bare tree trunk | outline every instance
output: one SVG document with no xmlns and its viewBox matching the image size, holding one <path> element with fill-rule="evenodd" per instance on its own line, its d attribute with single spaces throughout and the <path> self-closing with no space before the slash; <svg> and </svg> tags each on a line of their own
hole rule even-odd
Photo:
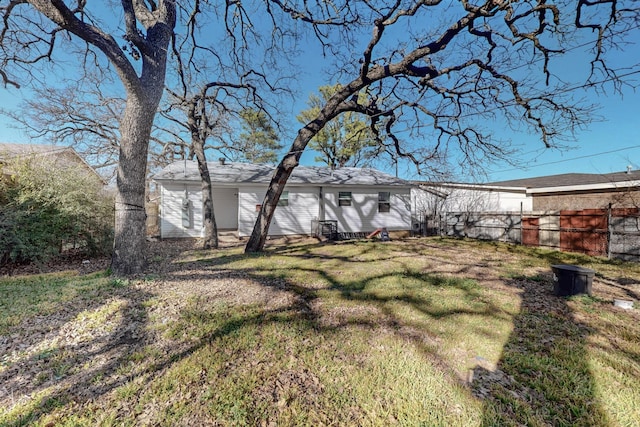
<svg viewBox="0 0 640 427">
<path fill-rule="evenodd" d="M 157 106 L 150 105 L 140 100 L 134 96 L 130 95 L 127 100 L 127 105 L 120 124 L 121 137 L 119 163 L 117 173 L 117 190 L 115 204 L 115 225 L 114 248 L 111 267 L 114 275 L 121 276 L 136 274 L 142 272 L 146 265 L 146 239 L 145 186 L 148 144 L 148 140 Z"/>
<path fill-rule="evenodd" d="M 214 211 L 212 188 L 212 184 L 204 151 L 204 142 L 195 137 L 193 140 L 193 151 L 197 160 L 201 181 L 203 209 L 203 220 L 204 234 L 203 249 L 219 248 L 219 243 L 218 234 Z"/>
<path fill-rule="evenodd" d="M 300 129 L 289 151 L 284 157 L 274 172 L 253 230 L 245 248 L 245 253 L 257 252 L 262 251 L 268 234 L 268 230 L 279 199 L 292 172 L 298 166 L 300 157 L 311 139 L 331 120 L 343 112 L 358 105 L 353 101 L 344 101 L 365 86 L 363 79 L 357 79 L 334 94 L 319 113 L 316 118 Z"/>
<path fill-rule="evenodd" d="M 139 78 L 125 73 L 118 69 L 127 94 L 127 102 L 120 124 L 121 139 L 117 178 L 114 248 L 111 267 L 113 275 L 126 276 L 143 272 L 146 266 L 146 227 L 145 194 L 149 140 L 155 116 L 163 93 L 166 71 L 167 48 L 175 23 L 174 14 L 171 25 L 159 24 L 148 30 L 148 37 L 154 49 L 143 55 L 141 74 Z M 175 4 L 170 1 L 169 14 L 173 15 Z"/>
<path fill-rule="evenodd" d="M 269 227 L 279 199 L 290 176 L 294 169 L 298 164 L 302 153 L 312 137 L 323 127 L 329 119 L 322 121 L 318 120 L 313 122 L 312 126 L 308 125 L 301 129 L 293 143 L 289 152 L 280 163 L 274 172 L 260 211 L 251 235 L 245 247 L 245 253 L 258 252 L 262 250 L 266 241 Z"/>
<path fill-rule="evenodd" d="M 206 176 L 201 174 L 202 180 L 203 214 L 204 238 L 203 245 L 203 249 L 217 249 L 219 246 L 219 242 L 217 226 L 215 218 L 212 190 L 212 186 L 208 170 L 205 172 Z M 207 169 L 206 164 L 205 165 L 205 169 Z"/>
</svg>

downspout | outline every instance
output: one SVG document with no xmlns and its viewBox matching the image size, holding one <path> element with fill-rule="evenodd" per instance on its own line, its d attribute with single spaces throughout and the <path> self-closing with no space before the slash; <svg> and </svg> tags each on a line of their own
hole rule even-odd
<svg viewBox="0 0 640 427">
<path fill-rule="evenodd" d="M 324 221 L 325 219 L 325 204 L 323 188 L 321 185 L 319 188 L 319 195 L 318 193 L 319 201 L 319 208 L 318 217 L 319 221 Z"/>
<path fill-rule="evenodd" d="M 607 257 L 610 261 L 612 258 L 612 242 L 613 238 L 612 215 L 612 203 L 609 203 L 607 210 L 607 247 L 606 249 L 607 253 Z M 629 169 L 627 173 L 631 173 Z"/>
</svg>

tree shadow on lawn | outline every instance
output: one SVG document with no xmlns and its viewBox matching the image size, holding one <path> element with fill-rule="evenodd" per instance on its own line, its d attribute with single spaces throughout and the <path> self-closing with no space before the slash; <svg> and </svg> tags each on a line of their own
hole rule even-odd
<svg viewBox="0 0 640 427">
<path fill-rule="evenodd" d="M 365 291 L 370 282 L 388 277 L 384 272 L 364 281 L 349 282 L 345 285 L 335 277 L 321 269 L 300 270 L 304 273 L 322 275 L 331 283 L 330 290 L 338 293 L 341 299 L 379 308 L 383 318 L 369 316 L 361 317 L 348 315 L 335 321 L 322 320 L 316 301 L 321 298 L 319 291 L 281 278 L 266 277 L 259 271 L 244 268 L 241 275 L 265 287 L 288 293 L 293 297 L 287 305 L 255 312 L 250 311 L 231 318 L 224 318 L 211 330 L 194 341 L 185 341 L 160 353 L 146 354 L 156 337 L 149 327 L 149 302 L 156 296 L 143 286 L 136 286 L 134 282 L 116 286 L 87 298 L 80 296 L 51 308 L 54 320 L 47 314 L 33 320 L 48 328 L 45 334 L 28 329 L 31 333 L 25 346 L 10 344 L 6 347 L 17 350 L 10 360 L 2 360 L 5 367 L 0 373 L 0 401 L 5 401 L 3 426 L 17 426 L 33 424 L 59 416 L 68 417 L 77 410 L 86 413 L 87 407 L 113 391 L 131 382 L 150 383 L 179 362 L 216 341 L 249 326 L 263 326 L 267 324 L 302 322 L 314 331 L 327 333 L 356 325 L 371 329 L 383 327 L 394 331 L 395 335 L 413 342 L 433 359 L 438 357 L 428 335 L 399 318 L 387 305 L 394 302 L 410 306 L 435 318 L 458 314 L 483 314 L 465 310 L 432 312 L 430 300 L 405 294 L 386 296 L 367 295 Z M 226 277 L 224 262 L 238 262 L 236 255 L 220 260 L 197 274 L 197 279 L 207 281 Z M 97 324 L 83 328 L 82 322 L 91 323 L 97 312 L 108 317 Z M 20 333 L 25 330 L 19 327 L 10 332 L 11 339 L 22 340 Z M 193 281 L 193 276 L 175 276 L 173 280 Z M 419 275 L 413 278 L 432 282 L 437 279 Z M 448 366 L 445 360 L 435 361 L 440 366 Z M 134 393 L 144 393 L 143 387 Z M 79 332 L 80 336 L 67 336 Z M 435 285 L 447 286 L 444 282 Z"/>
<path fill-rule="evenodd" d="M 586 340 L 593 334 L 601 335 L 607 331 L 596 330 L 574 313 L 565 299 L 553 295 L 550 274 L 544 274 L 529 278 L 523 277 L 508 281 L 507 285 L 521 289 L 521 309 L 513 319 L 513 327 L 496 368 L 482 363 L 474 369 L 471 387 L 475 395 L 485 401 L 483 425 L 551 425 L 558 426 L 591 425 L 601 426 L 610 425 L 608 415 L 597 398 L 595 381 L 589 366 L 589 346 Z M 295 311 L 300 314 L 319 331 L 336 330 L 355 325 L 373 329 L 381 327 L 412 343 L 454 379 L 456 374 L 449 360 L 445 360 L 438 351 L 437 333 L 432 333 L 424 328 L 424 324 L 413 323 L 396 311 L 398 304 L 421 313 L 432 321 L 458 315 L 485 318 L 511 319 L 513 315 L 487 300 L 480 299 L 476 288 L 463 280 L 450 280 L 440 275 L 416 272 L 409 268 L 401 275 L 429 286 L 458 288 L 467 306 L 441 309 L 429 296 L 421 295 L 417 296 L 410 291 L 387 295 L 371 291 L 371 286 L 400 273 L 377 271 L 365 278 L 347 280 L 319 265 L 316 267 L 293 267 L 297 272 L 321 278 L 328 286 L 318 289 L 280 278 L 268 281 L 260 271 L 249 268 L 242 273 L 267 287 L 276 287 L 297 296 Z M 317 302 L 326 298 L 326 291 L 340 294 L 337 300 L 377 309 L 380 316 L 374 319 L 371 314 L 343 313 L 327 323 L 327 310 L 320 310 Z M 331 259 L 328 255 L 316 256 L 309 247 L 302 256 L 287 249 L 276 249 L 265 255 L 285 253 L 304 258 Z M 213 279 L 225 266 L 225 260 L 214 258 L 206 275 Z M 471 268 L 493 270 L 490 263 L 461 266 L 456 272 L 464 275 Z M 563 260 L 555 256 L 549 261 L 558 262 Z M 628 353 L 626 357 L 633 359 L 637 354 Z M 479 329 L 470 333 L 483 334 Z M 240 258 L 234 258 L 227 261 L 234 262 Z"/>
<path fill-rule="evenodd" d="M 475 379 L 472 386 L 475 395 L 486 400 L 484 425 L 546 425 L 563 426 L 586 425 L 609 425 L 608 418 L 596 397 L 596 386 L 588 364 L 587 339 L 592 331 L 588 325 L 577 320 L 564 298 L 552 295 L 551 276 L 543 275 L 531 280 L 524 278 L 506 284 L 522 288 L 520 313 L 513 319 L 514 328 L 504 348 L 496 370 L 490 370 L 483 366 L 476 367 L 473 373 Z M 382 272 L 372 277 L 345 283 L 322 269 L 303 269 L 306 273 L 318 275 L 330 283 L 330 289 L 340 292 L 342 300 L 378 306 L 395 329 L 397 335 L 411 340 L 432 358 L 437 355 L 432 346 L 422 346 L 426 333 L 413 333 L 421 327 L 411 328 L 410 323 L 397 317 L 389 303 L 399 302 L 433 319 L 461 315 L 505 318 L 506 314 L 498 307 L 485 300 L 481 306 L 471 304 L 478 296 L 478 291 L 463 280 L 453 280 L 437 275 L 407 272 L 402 274 L 431 286 L 453 286 L 464 292 L 462 298 L 470 303 L 467 308 L 441 309 L 429 299 L 405 293 L 387 296 L 366 292 L 372 283 L 395 275 Z M 317 293 L 303 286 L 288 284 L 287 289 L 294 291 L 308 302 L 318 298 Z M 338 327 L 350 324 L 367 324 L 356 319 L 345 319 Z M 454 373 L 449 362 L 440 359 L 439 366 L 446 366 L 449 373 Z M 483 267 L 479 264 L 462 268 L 457 272 L 464 273 L 470 268 Z"/>
<path fill-rule="evenodd" d="M 485 400 L 485 413 L 483 425 L 508 426 L 530 425 L 577 426 L 609 426 L 607 416 L 596 397 L 595 383 L 589 367 L 586 341 L 591 332 L 590 327 L 577 320 L 568 305 L 566 299 L 552 294 L 551 276 L 542 281 L 523 278 L 510 281 L 510 285 L 520 287 L 522 291 L 521 310 L 514 320 L 514 328 L 504 348 L 496 369 L 479 364 L 471 373 L 473 378 L 472 387 L 475 395 Z"/>
<path fill-rule="evenodd" d="M 133 377 L 141 374 L 131 359 L 132 355 L 151 340 L 146 331 L 148 319 L 144 303 L 153 296 L 125 281 L 105 278 L 98 274 L 90 277 L 70 277 L 68 282 L 87 281 L 88 286 L 84 286 L 76 296 L 58 301 L 43 301 L 47 304 L 46 313 L 28 317 L 21 324 L 9 329 L 9 333 L 0 341 L 0 352 L 4 355 L 0 372 L 0 399 L 2 403 L 0 417 L 4 419 L 2 426 L 18 426 L 35 424 L 42 417 L 59 407 L 86 403 L 122 385 Z M 91 280 L 104 280 L 106 284 L 91 285 L 97 282 Z M 16 304 L 28 304 L 33 303 L 27 299 Z M 59 289 L 62 294 L 66 291 L 64 286 Z"/>
<path fill-rule="evenodd" d="M 122 300 L 121 317 L 113 322 L 112 329 L 97 337 L 47 351 L 33 352 L 17 366 L 22 379 L 32 377 L 53 361 L 71 368 L 60 377 L 29 385 L 24 389 L 36 399 L 26 412 L 12 416 L 5 425 L 14 426 L 35 423 L 58 408 L 68 406 L 61 411 L 68 414 L 70 407 L 81 407 L 132 381 L 150 383 L 180 361 L 220 340 L 250 326 L 263 327 L 269 324 L 301 322 L 314 332 L 329 333 L 353 326 L 374 330 L 383 330 L 414 345 L 436 366 L 445 371 L 452 382 L 462 383 L 451 363 L 439 351 L 438 334 L 398 312 L 398 306 L 418 312 L 435 322 L 453 316 L 470 316 L 482 319 L 496 318 L 506 322 L 513 316 L 487 300 L 480 300 L 477 287 L 464 280 L 450 280 L 438 275 L 407 271 L 402 274 L 417 284 L 437 288 L 454 288 L 465 304 L 454 307 L 442 307 L 428 295 L 413 293 L 410 288 L 390 294 L 371 292 L 370 287 L 399 273 L 375 271 L 366 278 L 346 280 L 321 268 L 298 268 L 300 273 L 321 277 L 328 286 L 318 289 L 280 277 L 265 276 L 263 271 L 250 268 L 241 269 L 241 275 L 259 286 L 292 296 L 283 306 L 244 311 L 228 318 L 214 312 L 215 321 L 193 341 L 185 341 L 158 354 L 140 354 L 156 338 L 149 330 L 149 307 L 145 304 L 155 297 L 143 287 L 129 286 L 114 294 Z M 564 300 L 558 299 L 548 303 L 549 297 L 536 288 L 539 284 L 524 280 L 523 307 L 499 365 L 499 371 L 492 372 L 476 369 L 475 391 L 485 399 L 485 425 L 535 424 L 572 425 L 578 424 L 603 425 L 606 418 L 593 400 L 593 386 L 586 364 L 584 341 L 588 331 L 573 320 Z M 195 277 L 205 283 L 229 277 L 226 264 L 240 261 L 245 255 L 231 256 L 193 264 Z M 211 300 L 198 301 L 195 313 L 181 313 L 181 323 L 188 324 L 190 315 L 207 323 Z M 320 304 L 326 297 L 325 291 L 336 295 L 336 301 L 348 304 L 347 310 L 333 314 Z M 10 366 L 0 376 L 0 382 L 7 390 L 17 370 Z M 106 295 L 81 308 L 93 310 L 106 303 L 112 295 Z M 193 275 L 166 277 L 177 283 L 193 280 Z M 74 321 L 81 309 L 64 314 L 66 323 Z M 247 363 L 250 357 L 240 357 L 232 363 Z M 484 327 L 469 333 L 486 334 Z M 372 310 L 363 314 L 359 310 L 363 306 Z M 146 392 L 144 386 L 134 393 Z M 126 417 L 138 416 L 127 412 Z M 151 358 L 153 363 L 143 363 Z"/>
<path fill-rule="evenodd" d="M 263 286 L 295 295 L 294 309 L 305 315 L 315 329 L 328 331 L 353 326 L 359 326 L 371 329 L 381 327 L 394 332 L 395 336 L 410 340 L 431 357 L 437 359 L 438 366 L 449 366 L 448 370 L 456 379 L 460 376 L 438 352 L 434 343 L 437 339 L 437 320 L 456 316 L 510 321 L 511 315 L 488 298 L 483 298 L 479 284 L 473 280 L 449 277 L 427 272 L 417 271 L 402 261 L 410 255 L 395 256 L 385 254 L 381 259 L 369 260 L 350 257 L 346 260 L 351 264 L 358 263 L 368 265 L 365 276 L 344 278 L 341 271 L 331 271 L 321 261 L 342 261 L 343 256 L 332 257 L 325 254 L 317 256 L 310 250 L 319 246 L 313 245 L 304 249 L 302 255 L 291 254 L 291 248 L 277 248 L 261 255 L 267 257 L 284 253 L 288 256 L 318 260 L 314 267 L 286 266 L 287 274 L 296 273 L 301 277 L 306 277 L 305 283 L 296 283 L 286 279 L 286 274 L 276 269 L 266 274 L 259 268 L 226 269 L 225 265 L 239 262 L 245 255 L 226 255 L 207 258 L 199 265 L 203 269 L 196 275 L 199 279 L 207 281 L 228 277 L 245 277 Z M 416 292 L 421 288 L 450 289 L 459 300 L 459 304 L 443 304 L 437 296 Z M 412 282 L 411 286 L 405 289 L 398 287 L 394 292 L 387 292 L 378 285 L 388 280 Z M 467 326 L 470 333 L 486 336 L 492 335 L 485 321 Z M 381 271 L 375 267 L 375 262 L 393 260 L 400 271 Z M 415 322 L 400 314 L 404 309 L 423 316 L 423 321 Z M 339 305 L 335 310 L 322 306 L 322 302 L 328 300 Z M 190 280 L 190 275 L 181 278 L 176 276 L 175 280 Z M 366 244 L 362 252 L 367 253 L 372 249 Z M 425 328 L 425 323 L 431 323 L 432 330 Z M 324 284 L 317 288 L 316 281 Z M 249 258 L 257 256 L 252 253 Z"/>
</svg>

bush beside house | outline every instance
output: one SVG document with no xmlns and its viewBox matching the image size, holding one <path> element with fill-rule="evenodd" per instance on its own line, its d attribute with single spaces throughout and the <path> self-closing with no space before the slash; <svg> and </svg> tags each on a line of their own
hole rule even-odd
<svg viewBox="0 0 640 427">
<path fill-rule="evenodd" d="M 73 249 L 88 255 L 106 254 L 111 250 L 113 221 L 113 198 L 104 191 L 104 183 L 95 172 L 73 162 L 58 162 L 54 157 L 46 155 L 23 155 L 10 157 L 5 152 L 0 163 L 0 267 L 10 264 L 29 262 L 41 262 L 68 249 Z"/>
</svg>

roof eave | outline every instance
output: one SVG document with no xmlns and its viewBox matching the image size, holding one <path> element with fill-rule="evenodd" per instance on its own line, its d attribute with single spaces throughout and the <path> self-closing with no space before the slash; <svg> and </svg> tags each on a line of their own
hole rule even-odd
<svg viewBox="0 0 640 427">
<path fill-rule="evenodd" d="M 419 187 L 425 186 L 426 187 L 442 188 L 465 189 L 484 191 L 494 191 L 513 192 L 524 193 L 527 191 L 527 187 L 507 186 L 485 185 L 483 184 L 455 183 L 429 183 L 419 182 L 415 184 Z"/>
<path fill-rule="evenodd" d="M 640 180 L 635 181 L 615 182 L 592 184 L 588 184 L 565 186 L 544 187 L 538 188 L 531 188 L 527 189 L 527 194 L 556 193 L 581 192 L 586 191 L 619 190 L 630 189 L 636 187 L 640 187 Z"/>
</svg>

